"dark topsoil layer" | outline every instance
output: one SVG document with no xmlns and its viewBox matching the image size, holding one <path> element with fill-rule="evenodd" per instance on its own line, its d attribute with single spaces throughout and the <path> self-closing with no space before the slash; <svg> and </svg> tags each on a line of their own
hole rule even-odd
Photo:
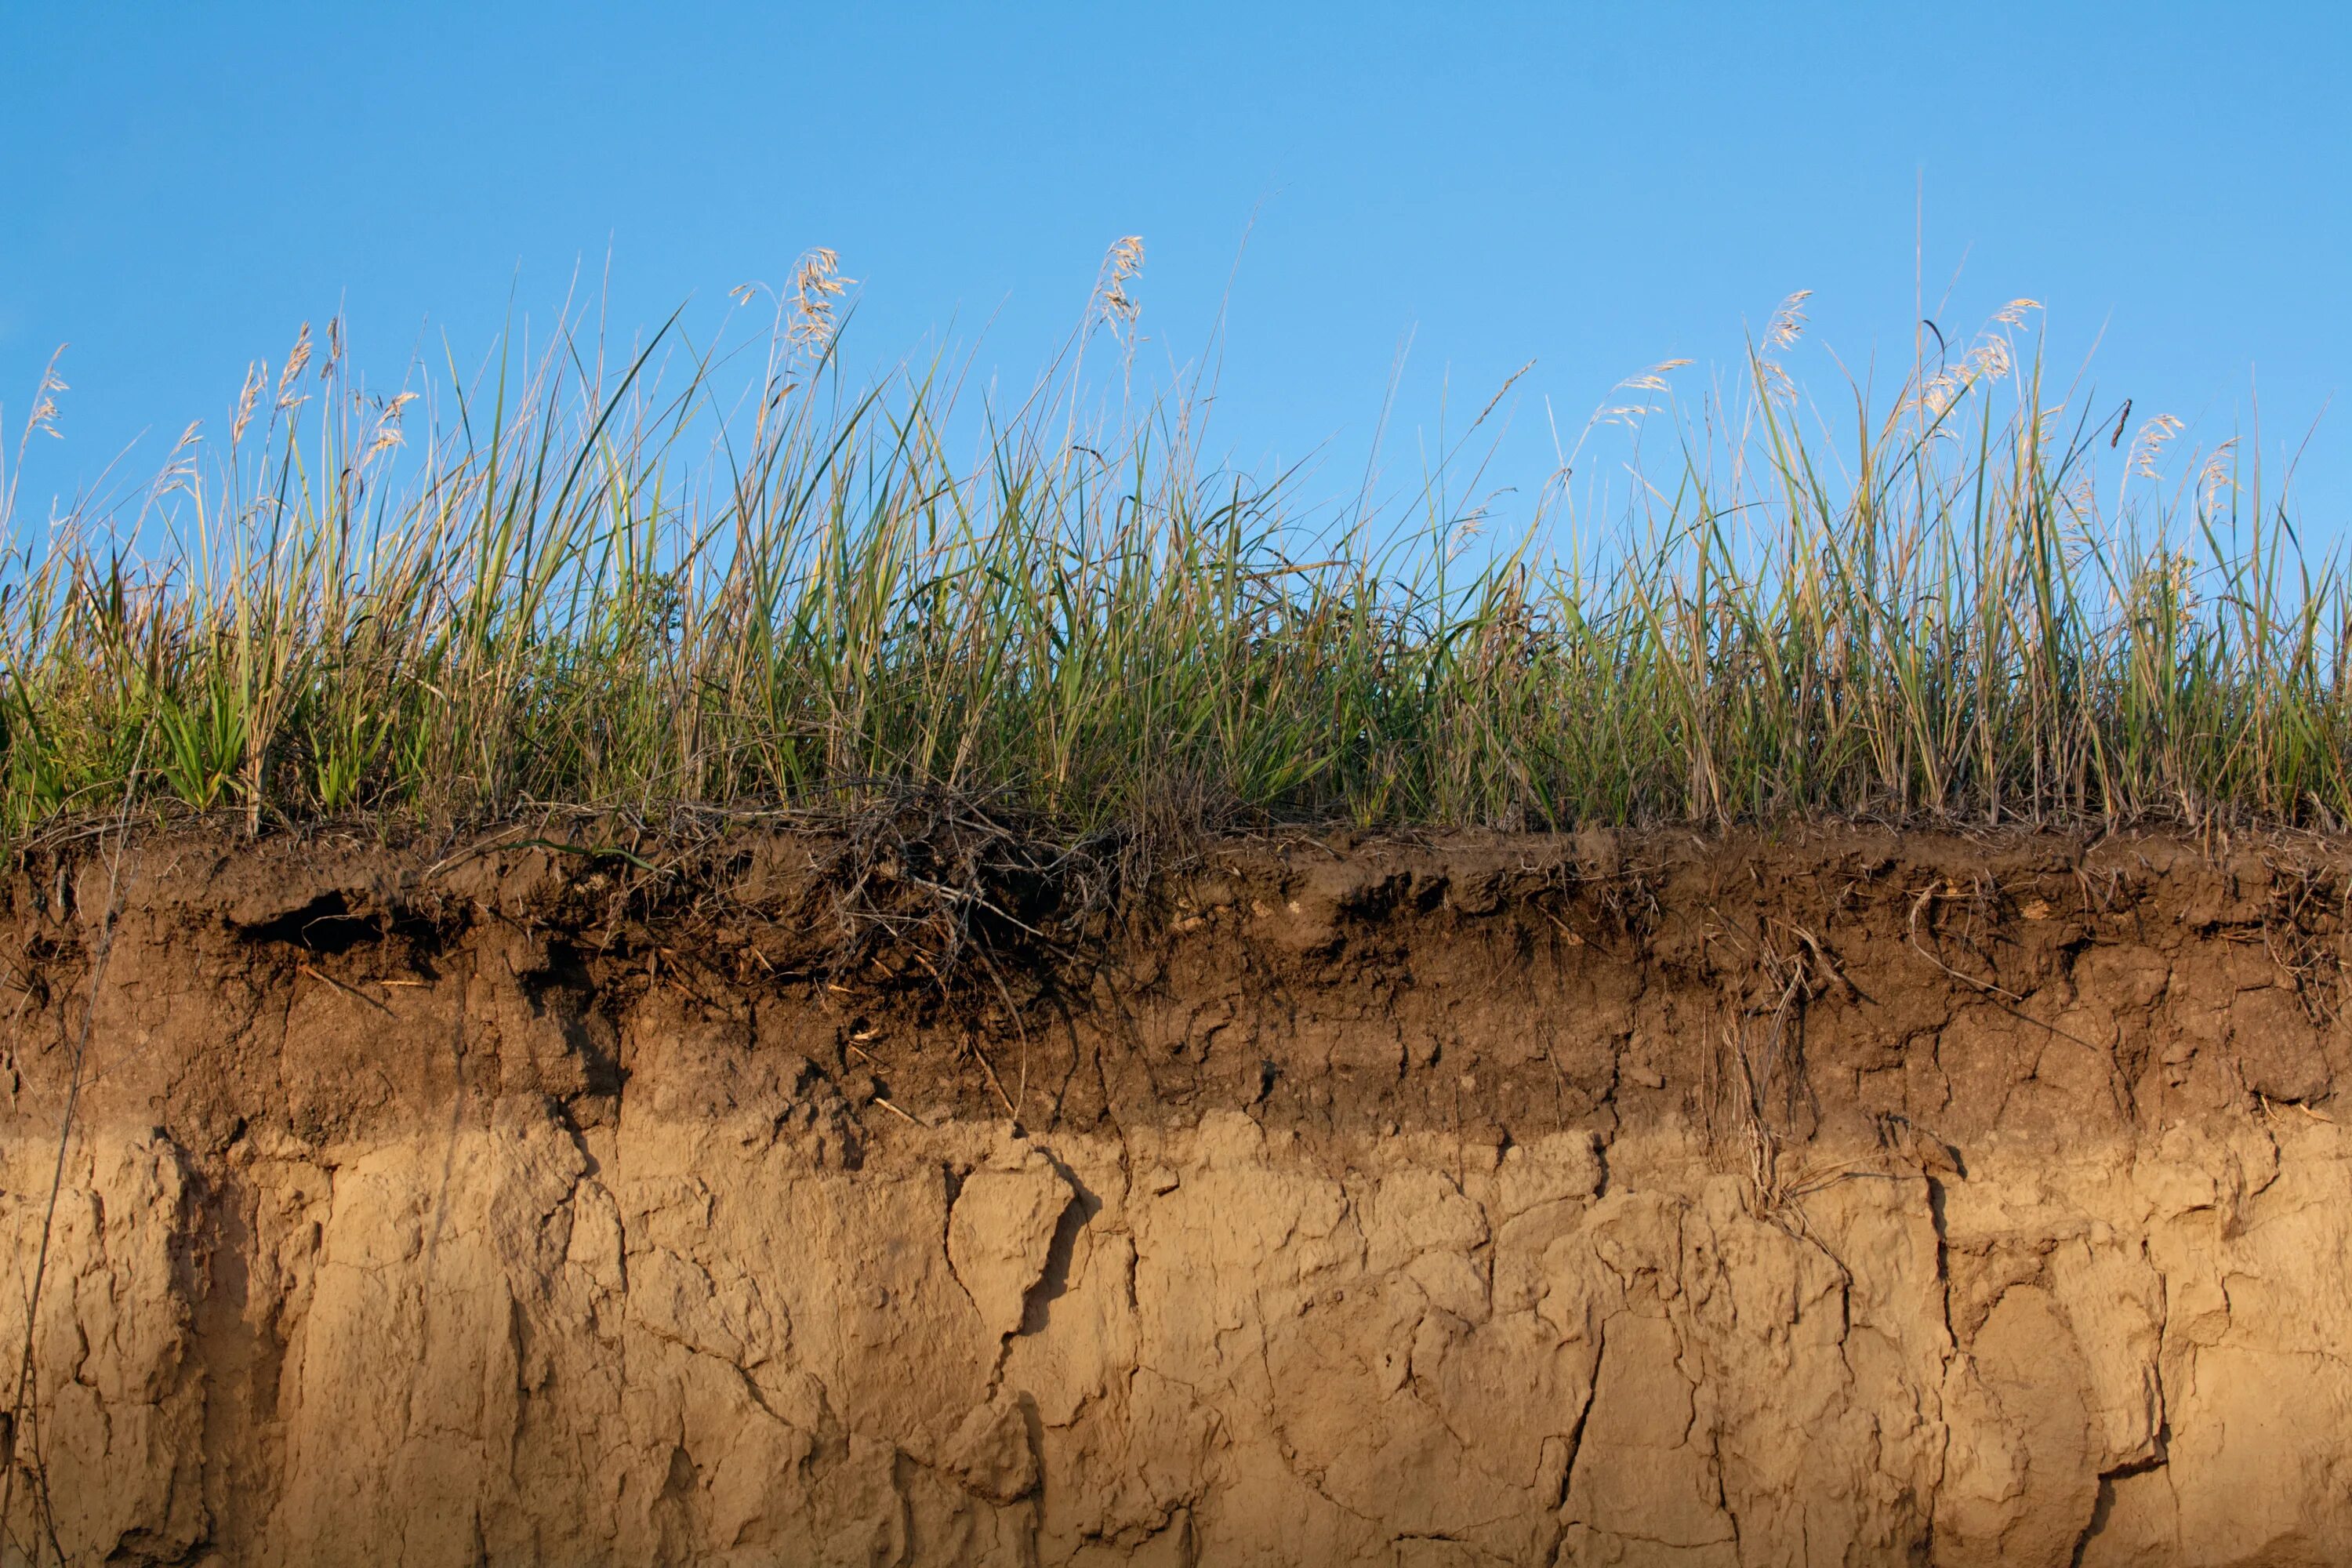
<svg viewBox="0 0 2352 1568">
<path fill-rule="evenodd" d="M 1986 1138 L 2120 1135 L 2190 1116 L 2296 1101 L 2316 1115 L 2352 1067 L 2352 1030 L 2339 1022 L 2352 845 L 2322 838 L 1968 835 L 1824 826 L 1778 834 L 1249 837 L 1213 841 L 1156 862 L 1033 851 L 1001 833 L 734 826 L 696 837 L 605 843 L 577 826 L 518 828 L 457 844 L 323 832 L 252 841 L 220 828 L 134 829 L 118 860 L 110 829 L 23 851 L 0 886 L 0 945 L 9 1019 L 0 1072 L 17 1124 L 55 1126 L 85 1037 L 79 1116 L 155 1127 L 203 1159 L 252 1137 L 323 1145 L 534 1104 L 586 1129 L 613 1120 L 627 1096 L 656 1116 L 769 1118 L 849 1163 L 914 1121 L 1012 1118 L 1036 1133 L 1182 1121 L 1234 1107 L 1310 1138 L 1425 1129 L 1492 1139 L 1675 1122 L 1733 1142 L 1896 1142 L 1958 1161 Z M 115 933 L 93 988 L 91 969 L 108 907 Z"/>
</svg>

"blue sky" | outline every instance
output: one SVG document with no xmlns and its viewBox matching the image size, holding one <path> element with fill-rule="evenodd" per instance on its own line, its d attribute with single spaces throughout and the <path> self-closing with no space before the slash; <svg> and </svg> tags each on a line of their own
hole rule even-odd
<svg viewBox="0 0 2352 1568">
<path fill-rule="evenodd" d="M 1812 289 L 1813 337 L 1854 366 L 1908 360 L 1922 191 L 1927 298 L 1958 336 L 2017 295 L 2045 301 L 2054 359 L 2070 369 L 2095 341 L 2101 396 L 2183 416 L 2208 444 L 2247 423 L 2257 386 L 2269 453 L 2309 440 L 2300 482 L 2307 530 L 2340 539 L 2352 493 L 2352 407 L 2321 416 L 2352 363 L 2352 8 L 2336 5 L 0 5 L 0 400 L 14 428 L 48 352 L 68 341 L 65 441 L 43 444 L 27 489 L 72 489 L 143 429 L 150 462 L 191 417 L 223 418 L 249 360 L 281 355 L 298 323 L 345 310 L 362 365 L 392 381 L 422 342 L 479 353 L 508 313 L 547 321 L 576 273 L 609 278 L 614 322 L 648 325 L 685 300 L 707 322 L 739 282 L 782 279 L 803 247 L 829 244 L 863 287 L 852 350 L 878 363 L 946 336 L 1024 384 L 1080 313 L 1105 245 L 1129 232 L 1148 240 L 1143 320 L 1156 353 L 1191 356 L 1227 307 L 1222 441 L 1245 464 L 1325 454 L 1331 491 L 1350 489 L 1402 343 L 1412 344 L 1391 437 L 1406 464 L 1449 385 L 1458 418 L 1531 357 L 1496 474 L 1536 479 L 1550 462 L 1541 400 L 1574 424 L 1622 377 L 1670 355 L 1724 363 L 1790 289 Z"/>
</svg>

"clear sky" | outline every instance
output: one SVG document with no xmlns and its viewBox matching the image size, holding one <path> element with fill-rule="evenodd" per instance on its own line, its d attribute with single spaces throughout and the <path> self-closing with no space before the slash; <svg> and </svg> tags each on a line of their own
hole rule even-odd
<svg viewBox="0 0 2352 1568">
<path fill-rule="evenodd" d="M 1140 296 L 1155 353 L 1191 355 L 1229 302 L 1222 440 L 1244 463 L 1330 453 L 1331 490 L 1350 489 L 1402 343 L 1412 343 L 1394 422 L 1406 458 L 1449 384 L 1459 417 L 1530 357 L 1501 475 L 1540 475 L 1542 399 L 1576 422 L 1622 377 L 1670 355 L 1724 363 L 1789 290 L 1811 288 L 1814 334 L 1853 365 L 1908 362 L 1921 192 L 1928 300 L 1960 336 L 2016 295 L 2046 302 L 2053 351 L 2069 370 L 2095 339 L 2101 396 L 2183 416 L 2208 444 L 2238 428 L 2258 387 L 2268 450 L 2311 440 L 2300 484 L 2310 531 L 2338 539 L 2352 495 L 2352 407 L 2321 415 L 2352 364 L 2352 7 L 2337 4 L 1727 4 L 662 5 L 0 4 L 0 400 L 14 428 L 48 352 L 68 341 L 64 443 L 46 444 L 28 487 L 72 489 L 143 428 L 151 461 L 191 417 L 224 418 L 249 359 L 280 356 L 299 322 L 346 310 L 361 363 L 391 380 L 422 342 L 479 353 L 509 310 L 544 322 L 583 268 L 625 325 L 656 322 L 684 300 L 707 321 L 737 283 L 782 280 L 803 247 L 829 244 L 863 287 L 852 349 L 878 363 L 945 336 L 1024 384 L 1081 311 L 1105 246 L 1135 232 L 1150 246 Z"/>
</svg>

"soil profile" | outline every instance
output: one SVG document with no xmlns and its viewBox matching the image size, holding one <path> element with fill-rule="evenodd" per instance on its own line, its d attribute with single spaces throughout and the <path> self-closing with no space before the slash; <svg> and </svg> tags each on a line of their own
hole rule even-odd
<svg viewBox="0 0 2352 1568">
<path fill-rule="evenodd" d="M 677 849 L 542 829 L 454 843 L 161 828 L 58 839 L 23 853 L 0 889 L 6 1009 L 0 1205 L 15 1265 L 0 1330 L 24 1373 L 1 1440 L 11 1560 L 168 1564 L 2294 1564 L 2352 1562 L 2352 1163 L 2334 1090 L 2352 1067 L 2343 994 L 2352 847 L 2328 837 L 1940 834 L 1836 826 L 1770 835 L 1261 836 L 1139 857 L 739 823 Z"/>
</svg>

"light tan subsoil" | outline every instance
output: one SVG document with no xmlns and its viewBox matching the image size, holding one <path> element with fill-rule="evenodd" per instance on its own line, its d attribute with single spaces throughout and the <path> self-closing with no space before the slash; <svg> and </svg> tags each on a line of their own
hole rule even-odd
<svg viewBox="0 0 2352 1568">
<path fill-rule="evenodd" d="M 148 831 L 112 864 L 110 834 L 29 853 L 0 887 L 0 1189 L 12 1262 L 0 1336 L 16 1414 L 4 1431 L 11 1561 L 301 1564 L 2336 1563 L 2352 1561 L 2352 1159 L 2335 1095 L 2352 1066 L 2341 993 L 2352 848 L 2330 840 L 1941 837 L 1853 829 L 1702 841 L 1688 836 L 1220 841 L 1110 887 L 1097 864 L 1018 868 L 807 832 L 739 829 L 679 858 L 555 850 Z"/>
</svg>

